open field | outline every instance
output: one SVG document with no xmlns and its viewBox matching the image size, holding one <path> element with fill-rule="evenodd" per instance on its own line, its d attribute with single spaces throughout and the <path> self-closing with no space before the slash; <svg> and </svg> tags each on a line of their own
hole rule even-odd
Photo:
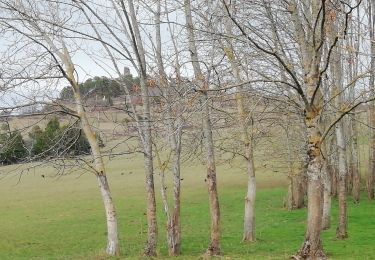
<svg viewBox="0 0 375 260">
<path fill-rule="evenodd" d="M 47 168 L 42 168 L 25 174 L 17 185 L 18 177 L 8 177 L 0 181 L 0 259 L 104 259 L 103 252 L 106 243 L 104 213 L 95 178 L 89 174 L 80 175 L 76 173 L 58 178 L 54 177 L 54 170 Z M 286 259 L 298 249 L 303 239 L 305 227 L 306 210 L 288 211 L 282 207 L 284 197 L 286 193 L 286 179 L 282 174 L 258 171 L 257 222 L 257 242 L 253 244 L 241 244 L 243 209 L 243 199 L 246 187 L 246 176 L 240 169 L 222 165 L 218 170 L 219 186 L 223 225 L 222 247 L 225 255 L 222 259 Z M 141 158 L 134 157 L 129 159 L 118 158 L 107 163 L 109 170 L 109 179 L 118 211 L 120 227 L 122 259 L 139 259 L 145 239 L 146 225 L 142 163 Z M 202 165 L 185 165 L 183 172 L 182 216 L 183 232 L 182 259 L 197 259 L 204 251 L 208 243 L 209 229 L 208 202 Z M 323 232 L 323 241 L 325 249 L 331 259 L 374 259 L 375 224 L 374 220 L 375 204 L 370 202 L 363 196 L 361 203 L 356 205 L 349 201 L 349 238 L 345 241 L 334 241 L 337 202 L 333 206 L 332 229 Z M 159 203 L 159 257 L 165 260 L 167 253 L 164 228 L 165 219 Z M 159 190 L 159 181 L 156 175 L 157 184 Z"/>
</svg>

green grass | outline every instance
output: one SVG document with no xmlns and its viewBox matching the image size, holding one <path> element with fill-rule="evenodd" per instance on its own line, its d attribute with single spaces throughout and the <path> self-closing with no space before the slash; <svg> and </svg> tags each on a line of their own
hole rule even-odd
<svg viewBox="0 0 375 260">
<path fill-rule="evenodd" d="M 0 181 L 0 259 L 104 259 L 103 249 L 106 243 L 104 212 L 95 177 L 87 173 L 79 177 L 79 172 L 58 178 L 54 177 L 54 171 L 50 168 L 39 168 L 24 174 L 17 186 L 18 176 L 8 176 Z M 221 165 L 218 170 L 220 201 L 222 216 L 222 247 L 224 254 L 223 259 L 286 259 L 296 252 L 303 241 L 306 218 L 306 209 L 288 211 L 282 207 L 286 191 L 286 178 L 280 173 L 267 172 L 261 169 L 257 172 L 258 186 L 256 211 L 257 231 L 257 242 L 250 244 L 242 243 L 243 200 L 246 188 L 246 174 L 239 169 Z M 146 236 L 146 223 L 142 160 L 134 157 L 129 159 L 119 158 L 107 162 L 110 182 L 115 203 L 118 211 L 122 259 L 140 259 Z M 184 165 L 182 189 L 182 221 L 183 233 L 182 256 L 178 259 L 198 259 L 208 245 L 209 231 L 208 201 L 204 177 L 204 167 L 200 165 Z M 360 204 L 354 204 L 349 200 L 349 238 L 343 242 L 334 240 L 337 211 L 336 200 L 333 205 L 332 228 L 323 232 L 324 249 L 331 259 L 374 259 L 375 251 L 374 243 L 375 239 L 375 202 L 369 202 L 364 196 Z M 167 258 L 167 250 L 165 240 L 165 218 L 159 202 L 158 207 L 160 239 L 158 249 L 161 260 Z M 160 203 L 158 174 L 156 175 L 157 199 Z M 0 176 L 4 175 L 11 168 L 3 167 Z M 47 176 L 42 179 L 41 174 Z"/>
</svg>

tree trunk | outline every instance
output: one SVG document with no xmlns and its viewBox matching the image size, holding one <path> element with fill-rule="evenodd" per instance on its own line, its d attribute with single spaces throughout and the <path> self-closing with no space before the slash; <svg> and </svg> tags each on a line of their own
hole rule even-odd
<svg viewBox="0 0 375 260">
<path fill-rule="evenodd" d="M 332 167 L 331 165 L 331 169 L 333 169 L 330 171 L 331 177 L 331 191 L 332 197 L 337 198 L 338 192 L 338 170 L 334 162 Z"/>
<path fill-rule="evenodd" d="M 331 220 L 331 174 L 328 169 L 327 164 L 325 160 L 322 171 L 325 171 L 323 179 L 323 208 L 322 225 L 322 229 L 325 230 L 330 228 Z"/>
<path fill-rule="evenodd" d="M 323 201 L 323 188 L 321 172 L 322 164 L 322 158 L 313 156 L 309 159 L 308 172 L 308 222 L 307 231 L 305 236 L 305 240 L 301 248 L 295 257 L 297 259 L 325 259 L 326 257 L 323 251 L 322 243 L 320 237 L 320 233 L 322 225 Z"/>
<path fill-rule="evenodd" d="M 369 167 L 368 169 L 366 182 L 368 198 L 372 201 L 375 197 L 374 188 L 375 180 L 374 176 L 375 168 L 375 132 L 373 128 L 374 127 L 375 127 L 375 107 L 372 103 L 369 107 L 370 113 L 370 125 L 372 128 L 370 131 L 369 150 Z"/>
<path fill-rule="evenodd" d="M 174 178 L 173 179 L 173 194 L 174 206 L 172 216 L 172 221 L 171 225 L 173 228 L 173 238 L 171 234 L 170 238 L 171 242 L 173 239 L 174 243 L 170 243 L 169 250 L 169 255 L 172 256 L 176 256 L 181 254 L 181 235 L 180 212 L 180 192 L 181 194 L 180 185 L 180 151 L 176 151 L 174 166 L 173 174 Z M 178 143 L 177 146 L 181 146 Z M 182 149 L 180 148 L 176 148 L 180 150 Z"/>
<path fill-rule="evenodd" d="M 255 208 L 256 188 L 255 169 L 254 165 L 253 152 L 252 143 L 246 143 L 245 146 L 246 152 L 247 170 L 248 180 L 247 189 L 247 193 L 245 199 L 244 229 L 243 241 L 250 242 L 254 242 L 256 238 L 255 235 Z"/>
<path fill-rule="evenodd" d="M 76 113 L 80 120 L 82 129 L 89 143 L 91 150 L 91 154 L 93 158 L 95 174 L 97 178 L 105 208 L 107 228 L 107 244 L 106 253 L 112 256 L 120 254 L 116 210 L 111 195 L 106 175 L 106 171 L 99 145 L 98 139 L 90 124 L 84 107 L 82 101 L 79 85 L 75 77 L 75 67 L 65 43 L 62 40 L 62 50 L 59 50 L 47 36 L 47 40 L 51 48 L 58 55 L 65 67 L 64 70 L 60 69 L 64 72 L 64 77 L 68 80 L 72 88 L 76 105 Z"/>
<path fill-rule="evenodd" d="M 287 208 L 291 210 L 303 208 L 305 205 L 304 201 L 305 195 L 305 187 L 304 189 L 305 183 L 304 185 L 305 179 L 305 168 L 303 165 L 302 167 L 298 173 L 296 174 L 292 172 L 288 177 L 289 179 L 289 184 L 288 197 Z"/>
<path fill-rule="evenodd" d="M 356 109 L 354 109 L 350 118 L 351 142 L 351 160 L 350 169 L 352 177 L 352 194 L 354 202 L 358 203 L 360 199 L 360 186 L 361 178 L 359 170 L 360 168 L 359 147 L 358 144 L 358 133 L 357 118 Z M 348 45 L 352 47 L 356 51 L 352 52 L 349 52 L 349 57 L 350 61 L 348 62 L 349 78 L 349 82 L 353 82 L 358 75 L 359 63 L 359 57 L 361 38 L 360 34 L 361 28 L 361 21 L 357 19 L 358 20 L 350 20 L 349 25 L 350 30 L 351 29 L 352 33 L 347 37 Z M 351 84 L 349 92 L 350 102 L 355 102 L 356 98 L 356 94 L 357 84 Z M 361 16 L 360 9 L 361 8 L 357 8 L 357 17 Z"/>
<path fill-rule="evenodd" d="M 111 195 L 111 194 L 107 180 L 106 174 L 97 139 L 90 126 L 86 116 L 84 112 L 81 115 L 81 120 L 83 130 L 89 142 L 94 159 L 96 174 L 105 208 L 107 225 L 107 246 L 106 253 L 110 255 L 119 255 L 120 253 L 117 222 L 116 211 Z M 82 106 L 82 111 L 84 111 Z"/>
<path fill-rule="evenodd" d="M 248 242 L 253 242 L 256 240 L 255 229 L 255 210 L 256 188 L 255 169 L 254 165 L 253 136 L 252 130 L 253 126 L 253 119 L 251 115 L 247 110 L 243 100 L 247 97 L 242 93 L 242 88 L 239 86 L 235 95 L 237 106 L 239 125 L 241 129 L 242 140 L 244 144 L 244 148 L 248 179 L 247 186 L 247 191 L 245 199 L 244 216 L 244 220 L 243 241 Z M 226 51 L 226 55 L 230 63 L 233 74 L 237 83 L 241 83 L 241 78 L 239 64 L 240 61 L 237 60 L 231 39 L 227 39 L 227 45 L 223 47 Z M 232 36 L 232 24 L 230 20 L 226 18 L 225 25 L 227 34 Z"/>
<path fill-rule="evenodd" d="M 353 184 L 352 193 L 353 199 L 355 203 L 358 203 L 360 199 L 360 186 L 361 178 L 359 170 L 359 160 L 358 145 L 357 136 L 358 138 L 357 126 L 355 120 L 355 115 L 353 115 L 353 119 L 351 123 L 352 131 L 353 136 L 352 137 L 351 149 L 352 153 L 352 161 L 351 170 L 353 178 Z"/>
<path fill-rule="evenodd" d="M 347 190 L 346 180 L 347 182 L 346 150 L 345 145 L 346 147 L 345 140 L 343 130 L 343 122 L 341 121 L 336 124 L 336 135 L 338 150 L 338 164 L 339 168 L 338 177 L 338 187 L 339 209 L 339 220 L 336 235 L 337 239 L 343 239 L 347 237 L 347 200 L 346 196 Z"/>
<path fill-rule="evenodd" d="M 166 228 L 167 234 L 167 240 L 168 250 L 169 256 L 176 256 L 180 255 L 181 251 L 181 236 L 180 213 L 180 165 L 181 143 L 181 129 L 177 129 L 177 136 L 170 136 L 175 141 L 172 141 L 173 148 L 173 156 L 174 160 L 173 165 L 173 198 L 174 204 L 172 214 L 169 208 L 166 190 L 168 189 L 165 183 L 165 170 L 168 164 L 166 163 L 162 163 L 157 150 L 156 152 L 161 170 L 161 189 L 162 201 L 164 205 L 164 210 L 166 214 L 167 218 Z M 173 135 L 172 131 L 168 132 Z M 178 138 L 177 143 L 175 137 Z"/>
<path fill-rule="evenodd" d="M 321 137 L 319 121 L 320 113 L 319 115 L 320 107 L 313 106 L 310 111 L 307 111 L 305 121 L 307 126 L 308 154 L 308 166 L 307 170 L 308 186 L 308 220 L 307 229 L 304 242 L 302 246 L 295 257 L 297 259 L 325 259 L 326 257 L 324 253 L 320 236 L 320 232 L 322 227 L 323 203 L 323 194 L 324 186 L 323 188 L 324 172 L 322 172 L 324 162 L 321 153 Z M 319 106 L 322 101 L 318 100 Z"/>
<path fill-rule="evenodd" d="M 144 160 L 146 176 L 146 188 L 147 210 L 148 236 L 146 244 L 144 250 L 144 255 L 149 256 L 156 256 L 157 236 L 157 228 L 156 207 L 156 203 L 154 185 L 152 158 L 152 153 L 148 153 L 144 155 Z"/>
<path fill-rule="evenodd" d="M 360 174 L 358 168 L 353 168 L 353 185 L 352 194 L 354 203 L 359 203 L 360 199 L 360 194 L 361 186 L 360 188 L 361 179 Z"/>
<path fill-rule="evenodd" d="M 375 170 L 375 129 L 374 131 L 375 125 L 375 103 L 373 100 L 369 106 L 370 125 L 371 129 L 369 147 L 370 150 L 369 155 L 369 167 L 367 175 L 367 188 L 368 198 L 372 200 L 374 199 L 374 195 L 375 176 L 374 178 Z M 369 87 L 371 92 L 371 96 L 375 96 L 375 77 L 374 73 L 375 69 L 375 5 L 372 1 L 368 1 L 369 6 L 368 10 L 369 14 L 369 26 L 371 46 L 371 71 L 372 71 L 369 82 Z"/>
<path fill-rule="evenodd" d="M 343 94 L 343 83 L 342 50 L 342 42 L 337 40 L 337 36 L 342 28 L 341 21 L 335 8 L 331 2 L 328 2 L 327 7 L 331 16 L 327 17 L 327 22 L 329 31 L 328 38 L 329 39 L 328 44 L 334 47 L 331 50 L 331 58 L 330 77 L 332 81 L 332 89 L 331 96 L 334 100 L 334 105 L 337 110 L 336 115 L 338 118 L 341 114 L 340 108 L 344 105 Z M 335 124 L 335 134 L 337 147 L 338 165 L 338 179 L 339 213 L 339 221 L 336 236 L 339 240 L 347 237 L 347 200 L 346 195 L 348 187 L 348 180 L 347 155 L 346 151 L 345 128 L 344 120 L 342 119 Z"/>
<path fill-rule="evenodd" d="M 304 207 L 305 205 L 305 191 L 303 187 L 303 179 L 301 175 L 300 177 L 300 173 L 296 174 L 292 173 L 289 177 L 289 181 L 288 202 L 288 209 L 292 210 L 295 209 L 300 209 Z"/>
<path fill-rule="evenodd" d="M 87 138 L 91 148 L 91 152 L 94 159 L 94 166 L 102 197 L 103 202 L 105 207 L 107 226 L 107 244 L 106 253 L 109 255 L 119 255 L 120 253 L 117 222 L 116 211 L 111 195 L 111 194 L 107 180 L 104 164 L 101 155 L 99 146 L 98 141 L 95 134 L 92 130 L 87 118 L 83 107 L 81 104 L 80 95 L 76 93 L 75 95 L 76 97 L 77 107 L 78 113 L 81 119 L 82 128 Z"/>
<path fill-rule="evenodd" d="M 138 64 L 138 68 L 140 79 L 140 85 L 142 97 L 142 106 L 143 110 L 139 120 L 140 122 L 139 136 L 143 147 L 144 157 L 144 166 L 145 172 L 147 213 L 148 235 L 144 250 L 144 255 L 153 257 L 157 255 L 156 251 L 158 231 L 157 224 L 156 204 L 154 184 L 154 175 L 152 146 L 151 123 L 151 115 L 149 94 L 147 85 L 146 58 L 140 31 L 139 28 L 137 18 L 137 14 L 135 10 L 133 0 L 128 0 L 130 19 L 127 16 L 128 26 L 130 27 L 132 40 L 132 44 Z M 121 0 L 122 5 L 125 4 Z M 126 10 L 124 10 L 126 14 Z"/>
<path fill-rule="evenodd" d="M 351 147 L 352 149 L 352 141 L 351 139 L 352 135 L 351 120 L 343 117 L 342 122 L 343 128 L 342 126 L 343 131 L 345 134 L 344 139 L 345 137 L 345 142 L 346 162 L 346 194 L 351 194 L 353 189 L 353 175 L 352 166 L 354 161 L 352 152 Z M 350 92 L 349 95 L 350 97 Z"/>
<path fill-rule="evenodd" d="M 350 168 L 352 175 L 352 193 L 353 199 L 355 203 L 358 203 L 360 199 L 360 190 L 361 178 L 359 170 L 360 166 L 359 154 L 358 149 L 358 132 L 356 118 L 355 112 L 354 110 L 351 120 L 351 130 L 352 134 L 351 147 L 351 159 L 352 157 Z M 355 90 L 354 88 L 351 90 L 352 94 L 352 100 L 356 99 L 355 98 L 354 94 Z"/>
<path fill-rule="evenodd" d="M 206 159 L 207 161 L 207 177 L 206 179 L 208 191 L 211 221 L 211 238 L 209 246 L 205 254 L 209 256 L 221 255 L 220 242 L 220 211 L 218 194 L 217 189 L 216 170 L 214 154 L 214 146 L 212 132 L 212 126 L 210 116 L 210 108 L 207 89 L 208 89 L 208 85 L 202 72 L 200 67 L 195 40 L 193 21 L 191 11 L 191 5 L 190 0 L 184 0 L 186 25 L 188 36 L 189 48 L 195 79 L 199 85 L 201 93 L 202 112 L 203 120 L 203 130 L 205 138 L 206 151 L 207 155 Z"/>
<path fill-rule="evenodd" d="M 339 209 L 339 220 L 336 235 L 337 239 L 343 239 L 347 237 L 347 197 L 346 199 L 348 176 L 346 145 L 345 134 L 345 125 L 343 120 L 342 120 L 335 124 L 335 133 L 337 146 L 338 160 L 338 187 Z M 342 44 L 339 41 L 332 51 L 332 56 L 331 75 L 333 82 L 332 81 L 333 86 L 331 95 L 335 98 L 335 107 L 340 108 L 344 104 L 342 94 L 340 94 L 343 90 L 342 60 L 341 48 Z M 339 20 L 332 19 L 331 25 L 332 33 L 331 37 L 336 37 L 339 30 Z M 340 116 L 341 112 L 337 112 L 337 116 Z M 330 39 L 332 44 L 335 39 Z M 329 5 L 330 9 L 334 9 Z"/>
<path fill-rule="evenodd" d="M 161 176 L 161 195 L 164 206 L 164 210 L 166 214 L 167 217 L 166 230 L 168 250 L 169 256 L 176 256 L 180 254 L 180 250 L 179 235 L 178 230 L 176 230 L 176 221 L 175 217 L 176 215 L 174 210 L 173 215 L 174 216 L 171 216 L 170 211 L 168 204 L 167 194 L 166 193 L 167 187 L 165 183 L 165 174 L 164 169 L 162 169 Z M 177 221 L 179 222 L 179 217 L 178 215 Z M 179 214 L 179 212 L 176 213 Z"/>
<path fill-rule="evenodd" d="M 180 167 L 181 147 L 182 123 L 180 119 L 175 117 L 172 110 L 173 104 L 173 100 L 171 100 L 171 93 L 164 67 L 162 52 L 162 46 L 160 26 L 161 22 L 160 18 L 161 12 L 161 0 L 156 1 L 157 6 L 157 10 L 155 14 L 156 50 L 156 56 L 160 80 L 160 85 L 165 92 L 165 96 L 167 101 L 167 114 L 168 142 L 172 152 L 173 168 L 173 209 L 172 214 L 170 211 L 166 194 L 166 188 L 164 178 L 164 169 L 162 173 L 162 196 L 165 210 L 167 217 L 167 222 L 166 227 L 168 251 L 169 256 L 177 256 L 181 254 L 181 236 L 180 213 L 180 191 L 181 187 L 180 182 Z M 176 71 L 179 76 L 179 66 L 178 57 L 176 57 Z M 177 127 L 175 127 L 175 123 L 177 123 Z"/>
<path fill-rule="evenodd" d="M 324 230 L 329 229 L 331 225 L 331 215 L 332 193 L 332 168 L 330 162 L 331 162 L 332 152 L 333 151 L 332 146 L 331 138 L 327 138 L 325 142 L 322 144 L 322 148 L 323 152 L 326 156 L 323 162 L 323 169 L 322 167 L 323 175 L 323 205 L 322 228 Z M 330 118 L 329 115 L 325 115 L 322 121 L 325 131 L 327 128 L 327 122 Z M 329 90 L 326 88 L 324 91 L 328 92 Z"/>
<path fill-rule="evenodd" d="M 97 177 L 102 196 L 105 208 L 106 213 L 107 229 L 107 237 L 108 241 L 107 244 L 106 253 L 110 255 L 119 255 L 120 251 L 119 246 L 118 232 L 116 212 L 111 195 L 106 175 L 97 175 Z"/>
<path fill-rule="evenodd" d="M 148 235 L 147 241 L 144 250 L 144 256 L 157 256 L 156 250 L 158 231 L 157 227 L 156 204 L 154 184 L 154 179 L 152 147 L 151 127 L 150 116 L 150 106 L 148 96 L 148 92 L 147 87 L 145 83 L 145 78 L 141 77 L 141 87 L 143 99 L 143 105 L 144 109 L 142 123 L 143 144 L 144 156 L 144 163 L 146 178 L 146 189 L 147 211 Z"/>
<path fill-rule="evenodd" d="M 326 141 L 327 155 L 326 161 L 327 169 L 327 174 L 329 174 L 331 189 L 330 187 L 331 193 L 331 197 L 336 198 L 337 196 L 337 190 L 338 184 L 337 186 L 338 180 L 337 182 L 338 170 L 336 164 L 338 160 L 337 156 L 336 143 L 336 138 L 328 138 L 328 136 Z"/>
<path fill-rule="evenodd" d="M 208 248 L 205 255 L 213 256 L 221 254 L 220 243 L 220 211 L 218 194 L 217 189 L 216 170 L 214 154 L 214 145 L 213 141 L 209 108 L 209 103 L 208 96 L 207 92 L 205 92 L 202 99 L 204 106 L 204 118 L 203 129 L 206 141 L 207 157 L 207 183 L 209 198 L 211 221 L 211 240 Z"/>
<path fill-rule="evenodd" d="M 346 200 L 347 184 L 346 185 L 347 178 L 346 157 L 345 142 L 342 131 L 342 122 L 339 122 L 336 127 L 336 134 L 338 150 L 339 163 L 338 184 L 338 189 L 339 211 L 339 215 L 338 226 L 336 232 L 336 237 L 339 239 L 343 239 L 347 238 L 347 198 Z"/>
<path fill-rule="evenodd" d="M 119 240 L 118 235 L 118 229 L 116 211 L 111 195 L 110 189 L 107 180 L 106 173 L 100 149 L 98 140 L 94 132 L 91 127 L 87 117 L 86 112 L 82 104 L 82 100 L 80 95 L 79 86 L 75 80 L 73 74 L 74 69 L 69 74 L 73 85 L 74 93 L 76 104 L 77 113 L 80 118 L 83 131 L 85 134 L 89 143 L 94 161 L 94 166 L 95 172 L 99 185 L 103 201 L 105 208 L 107 227 L 107 244 L 106 253 L 113 256 L 120 254 Z"/>
<path fill-rule="evenodd" d="M 319 121 L 322 101 L 321 99 L 316 101 L 317 105 L 311 107 L 306 113 L 305 121 L 307 128 L 307 132 L 308 148 L 307 146 L 308 162 L 307 174 L 308 182 L 308 190 L 307 194 L 308 198 L 308 208 L 307 229 L 305 237 L 305 240 L 300 249 L 294 257 L 296 259 L 326 259 L 323 249 L 320 234 L 322 226 L 323 206 L 323 189 L 324 191 L 323 183 L 325 171 L 322 171 L 324 164 L 321 152 L 321 134 L 319 129 L 321 129 Z"/>
<path fill-rule="evenodd" d="M 106 171 L 99 145 L 98 139 L 90 124 L 84 107 L 82 101 L 80 90 L 80 86 L 75 77 L 75 66 L 72 60 L 68 49 L 63 39 L 60 37 L 62 49 L 57 48 L 51 39 L 46 35 L 42 34 L 45 38 L 49 46 L 60 59 L 64 66 L 59 66 L 60 69 L 64 76 L 69 82 L 74 95 L 76 114 L 79 117 L 82 129 L 87 139 L 90 146 L 94 164 L 93 168 L 98 181 L 102 197 L 103 203 L 105 207 L 105 212 L 107 228 L 107 242 L 106 253 L 112 256 L 120 254 L 116 210 L 112 198 L 106 175 Z"/>
<path fill-rule="evenodd" d="M 292 156 L 292 152 L 290 148 L 290 132 L 289 125 L 290 117 L 291 116 L 287 115 L 287 121 L 285 130 L 288 152 L 289 168 L 289 172 L 288 176 L 289 180 L 289 185 L 287 197 L 287 201 L 286 205 L 289 210 L 297 209 L 304 207 L 304 198 L 306 191 L 306 172 L 302 172 L 307 168 L 302 165 L 301 172 L 295 173 L 294 165 L 294 161 Z M 273 40 L 275 44 L 274 48 L 276 52 L 285 54 L 284 50 L 280 41 L 280 36 L 278 32 L 277 26 L 277 22 L 273 14 L 271 6 L 271 1 L 263 1 L 264 6 L 266 13 L 266 15 L 270 22 L 270 26 Z M 287 82 L 287 76 L 283 66 L 279 61 L 278 65 L 280 72 L 280 80 L 283 82 Z M 294 94 L 288 91 L 288 95 L 292 96 Z M 294 69 L 292 63 L 290 67 Z M 295 134 L 295 132 L 292 133 Z"/>
</svg>

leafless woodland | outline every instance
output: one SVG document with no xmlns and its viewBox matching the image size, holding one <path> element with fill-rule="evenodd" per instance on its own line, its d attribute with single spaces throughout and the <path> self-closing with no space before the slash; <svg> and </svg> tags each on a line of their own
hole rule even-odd
<svg viewBox="0 0 375 260">
<path fill-rule="evenodd" d="M 220 240 L 222 235 L 216 169 L 216 165 L 239 158 L 248 177 L 247 189 L 244 194 L 243 229 L 243 242 L 255 242 L 256 163 L 266 167 L 271 160 L 279 162 L 274 169 L 288 175 L 289 187 L 284 206 L 291 210 L 307 206 L 308 212 L 305 238 L 299 250 L 290 257 L 297 259 L 325 259 L 320 231 L 337 224 L 337 240 L 348 237 L 347 196 L 351 194 L 356 202 L 360 201 L 360 191 L 365 190 L 369 199 L 374 200 L 375 146 L 375 3 L 371 0 L 253 0 L 185 1 L 91 0 L 0 0 L 0 64 L 0 120 L 9 124 L 12 131 L 18 130 L 25 136 L 36 122 L 42 122 L 55 114 L 76 127 L 72 122 L 79 122 L 79 128 L 87 137 L 91 153 L 88 157 L 72 160 L 61 154 L 48 161 L 27 156 L 24 163 L 53 164 L 67 168 L 82 167 L 91 172 L 98 182 L 106 214 L 108 255 L 120 255 L 116 207 L 112 198 L 103 157 L 141 153 L 144 159 L 145 193 L 147 204 L 147 239 L 144 249 L 144 256 L 156 256 L 158 232 L 166 232 L 169 256 L 180 255 L 183 242 L 181 230 L 180 171 L 186 161 L 199 160 L 207 165 L 206 180 L 211 223 L 210 242 L 204 255 L 209 256 L 222 255 Z M 109 105 L 81 94 L 81 85 L 87 78 L 104 75 L 121 86 L 125 93 Z M 161 191 L 164 210 L 167 217 L 166 230 L 158 230 L 157 223 L 155 172 L 160 173 L 163 187 Z M 358 136 L 368 136 L 368 160 L 360 160 Z M 331 198 L 337 196 L 339 203 L 339 218 L 331 223 Z M 64 100 L 56 94 L 64 87 L 69 87 L 73 94 L 71 100 Z M 130 87 L 125 76 L 130 73 L 140 80 Z M 173 177 L 173 187 L 167 190 L 165 178 Z M 99 148 L 99 136 L 111 145 Z M 360 161 L 364 164 L 365 171 L 360 171 Z"/>
</svg>

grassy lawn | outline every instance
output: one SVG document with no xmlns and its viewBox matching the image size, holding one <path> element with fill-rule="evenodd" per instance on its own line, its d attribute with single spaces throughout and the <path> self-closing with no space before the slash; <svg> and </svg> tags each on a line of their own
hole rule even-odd
<svg viewBox="0 0 375 260">
<path fill-rule="evenodd" d="M 17 185 L 18 176 L 8 176 L 0 181 L 0 259 L 104 259 L 103 252 L 106 242 L 104 212 L 95 177 L 89 174 L 80 176 L 79 172 L 57 178 L 51 168 L 39 168 L 24 174 Z M 307 210 L 288 211 L 282 207 L 286 191 L 286 178 L 280 173 L 274 173 L 263 170 L 258 170 L 257 217 L 257 242 L 250 244 L 241 243 L 243 212 L 243 200 L 246 188 L 246 175 L 238 167 L 220 166 L 218 170 L 220 201 L 222 213 L 222 247 L 224 254 L 223 259 L 286 259 L 296 252 L 303 240 Z M 122 255 L 122 259 L 139 259 L 141 254 L 146 235 L 146 224 L 142 161 L 136 157 L 127 159 L 118 158 L 108 162 L 109 179 L 118 212 Z M 204 178 L 205 174 L 202 165 L 185 165 L 183 170 L 182 195 L 183 255 L 178 259 L 197 259 L 205 250 L 208 244 L 209 232 L 208 200 Z M 363 193 L 361 203 L 356 205 L 349 201 L 349 238 L 344 241 L 334 241 L 337 210 L 337 201 L 333 205 L 332 229 L 323 232 L 323 242 L 325 250 L 331 259 L 374 259 L 375 251 L 375 202 L 369 202 Z M 161 259 L 167 258 L 167 250 L 165 240 L 165 216 L 159 203 L 159 255 Z M 0 177 L 10 168 L 2 167 Z M 159 176 L 156 175 L 157 190 L 159 195 Z"/>
</svg>

